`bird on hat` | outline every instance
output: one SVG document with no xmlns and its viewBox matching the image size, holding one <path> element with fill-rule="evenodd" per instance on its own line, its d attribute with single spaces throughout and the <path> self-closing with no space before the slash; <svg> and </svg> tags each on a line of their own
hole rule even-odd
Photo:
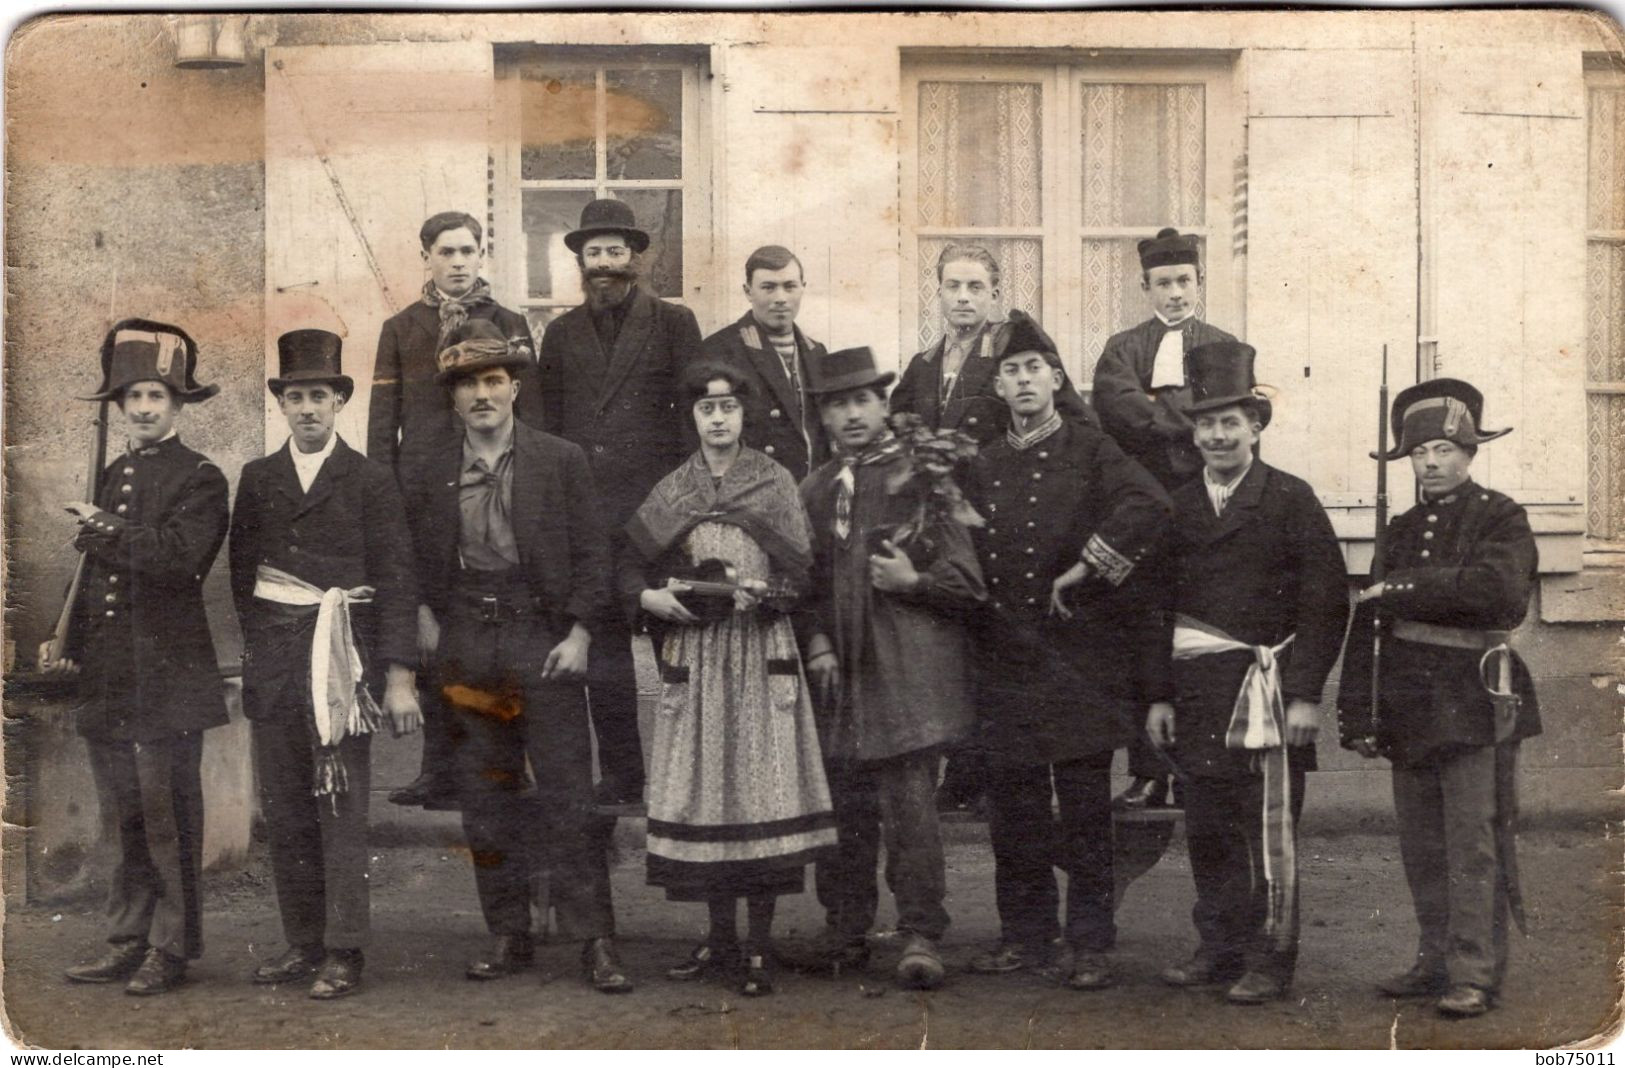
<svg viewBox="0 0 1625 1068">
<path fill-rule="evenodd" d="M 1506 435 L 1513 431 L 1511 427 L 1492 431 L 1482 430 L 1484 399 L 1480 391 L 1465 381 L 1451 378 L 1439 378 L 1419 383 L 1400 392 L 1393 402 L 1391 420 L 1396 445 L 1380 459 L 1396 460 L 1407 456 L 1417 446 L 1433 440 L 1448 440 L 1458 445 L 1473 448 Z"/>
<path fill-rule="evenodd" d="M 624 235 L 633 251 L 641 254 L 650 244 L 650 235 L 637 226 L 635 216 L 630 206 L 621 201 L 608 198 L 594 199 L 582 209 L 578 227 L 564 236 L 564 243 L 574 253 L 579 255 L 585 242 L 591 238 L 606 233 L 619 233 Z"/>
<path fill-rule="evenodd" d="M 505 367 L 512 373 L 530 364 L 528 346 L 518 343 L 524 340 L 506 338 L 499 327 L 489 319 L 471 318 L 453 331 L 446 346 L 437 356 L 437 381 L 444 386 L 450 384 L 453 379 L 493 367 Z"/>
<path fill-rule="evenodd" d="M 143 318 L 127 318 L 115 323 L 104 338 L 100 352 L 103 380 L 95 393 L 78 399 L 96 401 L 117 400 L 129 386 L 142 381 L 162 381 L 183 401 L 195 403 L 213 396 L 220 390 L 217 384 L 201 385 L 196 381 L 197 347 L 191 336 L 177 326 Z"/>
<path fill-rule="evenodd" d="M 342 372 L 342 339 L 334 333 L 319 329 L 301 329 L 283 333 L 278 339 L 279 376 L 268 379 L 267 387 L 278 398 L 289 384 L 328 383 L 347 400 L 353 395 L 354 386 L 353 379 Z"/>
</svg>

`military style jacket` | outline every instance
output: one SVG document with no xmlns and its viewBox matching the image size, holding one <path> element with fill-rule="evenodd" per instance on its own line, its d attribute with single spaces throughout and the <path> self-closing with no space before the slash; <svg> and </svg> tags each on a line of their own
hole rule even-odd
<svg viewBox="0 0 1625 1068">
<path fill-rule="evenodd" d="M 826 355 L 826 347 L 794 328 L 800 366 L 800 393 L 792 389 L 780 356 L 749 311 L 742 318 L 704 339 L 704 356 L 738 369 L 751 384 L 751 395 L 746 398 L 742 444 L 765 453 L 787 468 L 798 482 L 829 457 L 829 446 L 815 398 L 806 395 L 809 370 Z M 689 418 L 689 437 L 697 441 Z"/>
<path fill-rule="evenodd" d="M 1339 697 L 1339 725 L 1345 747 L 1359 737 L 1376 736 L 1380 750 L 1397 764 L 1417 764 L 1458 749 L 1495 744 L 1492 703 L 1479 672 L 1483 649 L 1456 647 L 1422 639 L 1437 634 L 1510 631 L 1524 619 L 1537 572 L 1538 552 L 1525 510 L 1509 497 L 1469 481 L 1436 501 L 1424 500 L 1391 522 L 1388 533 L 1384 595 L 1358 606 L 1345 655 Z M 1541 733 L 1538 701 L 1526 666 L 1513 654 L 1513 689 L 1521 699 L 1512 741 Z M 1373 715 L 1371 696 L 1373 619 L 1381 622 L 1381 698 Z M 1447 629 L 1403 638 L 1394 630 L 1406 622 Z"/>
<path fill-rule="evenodd" d="M 174 437 L 127 452 L 105 468 L 96 504 L 101 508 L 83 528 L 75 544 L 88 555 L 65 655 L 82 664 L 80 733 L 104 741 L 151 741 L 227 723 L 224 687 L 204 607 L 203 583 L 226 536 L 228 520 L 228 480 L 212 462 Z"/>
</svg>

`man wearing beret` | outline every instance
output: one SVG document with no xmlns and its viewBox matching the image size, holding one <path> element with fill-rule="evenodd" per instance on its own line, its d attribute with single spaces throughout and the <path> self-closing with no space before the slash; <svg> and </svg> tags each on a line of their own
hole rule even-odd
<svg viewBox="0 0 1625 1068">
<path fill-rule="evenodd" d="M 1537 572 L 1538 550 L 1523 506 L 1472 481 L 1469 469 L 1479 446 L 1511 432 L 1483 430 L 1483 396 L 1467 382 L 1445 378 L 1420 383 L 1397 395 L 1391 417 L 1398 445 L 1383 460 L 1409 457 L 1422 492 L 1417 504 L 1389 524 L 1384 579 L 1360 594 L 1341 679 L 1338 713 L 1343 745 L 1366 756 L 1390 759 L 1402 859 L 1420 930 L 1413 966 L 1378 985 L 1383 994 L 1397 998 L 1437 997 L 1436 1010 L 1449 1017 L 1478 1016 L 1494 1007 L 1507 965 L 1507 914 L 1524 926 L 1515 855 L 1516 767 L 1519 742 L 1542 729 L 1531 675 L 1507 641 L 1525 615 Z M 1380 641 L 1380 676 L 1373 696 L 1373 655 Z"/>
<path fill-rule="evenodd" d="M 752 383 L 745 400 L 744 444 L 777 460 L 799 481 L 829 457 L 828 441 L 814 400 L 809 393 L 809 367 L 827 354 L 823 345 L 807 337 L 794 323 L 806 289 L 801 262 L 789 249 L 770 244 L 754 251 L 746 261 L 744 293 L 751 306 L 744 316 L 704 340 L 705 356 L 736 368 Z"/>
<path fill-rule="evenodd" d="M 456 331 L 440 357 L 440 379 L 462 424 L 412 453 L 403 469 L 403 485 L 419 572 L 418 645 L 440 699 L 457 720 L 459 742 L 454 758 L 464 829 L 482 910 L 492 938 L 491 949 L 468 964 L 470 980 L 500 979 L 534 962 L 530 902 L 533 871 L 541 864 L 551 876 L 551 901 L 564 931 L 583 941 L 582 961 L 589 984 L 609 994 L 632 989 L 615 953 L 606 841 L 592 824 L 592 770 L 585 679 L 594 629 L 614 608 L 609 585 L 608 545 L 598 515 L 594 482 L 583 450 L 512 417 L 520 386 L 512 374 L 524 361 L 493 323 L 472 319 Z M 527 758 L 535 775 L 535 791 L 525 790 Z"/>
<path fill-rule="evenodd" d="M 584 206 L 577 229 L 564 236 L 567 247 L 576 254 L 586 301 L 548 324 L 541 343 L 540 369 L 545 429 L 582 447 L 589 461 L 616 559 L 623 545 L 625 526 L 656 484 L 691 453 L 692 422 L 679 388 L 683 371 L 702 351 L 701 334 L 691 310 L 662 300 L 639 283 L 639 262 L 651 241 L 626 203 L 602 198 Z M 595 641 L 589 680 L 592 719 L 602 774 L 596 797 L 601 804 L 634 804 L 642 800 L 645 772 L 637 719 L 637 695 L 629 623 L 620 618 L 603 620 Z"/>
<path fill-rule="evenodd" d="M 126 993 L 154 996 L 182 983 L 188 961 L 201 955 L 200 881 L 203 820 L 202 731 L 227 722 L 225 695 L 204 607 L 202 586 L 228 530 L 228 481 L 212 461 L 182 444 L 175 429 L 185 403 L 207 400 L 219 387 L 196 383 L 197 346 L 179 327 L 144 319 L 126 319 L 114 325 L 101 347 L 102 387 L 88 399 L 115 402 L 129 445 L 102 473 L 95 503 L 76 502 L 66 506 L 81 525 L 76 545 L 87 557 L 67 643 L 58 657 L 47 643 L 39 653 L 46 674 L 82 674 L 79 720 L 101 804 L 112 808 L 120 847 L 110 886 L 108 949 L 99 958 L 67 969 L 68 979 L 91 984 L 127 980 Z"/>
<path fill-rule="evenodd" d="M 1255 392 L 1253 347 L 1237 342 L 1211 342 L 1186 354 L 1191 401 L 1184 407 L 1204 462 L 1203 474 L 1173 491 L 1175 515 L 1168 603 L 1175 613 L 1172 643 L 1161 643 L 1173 684 L 1172 701 L 1153 704 L 1146 723 L 1152 742 L 1173 752 L 1184 775 L 1187 842 L 1198 901 L 1191 912 L 1201 942 L 1192 959 L 1164 970 L 1164 981 L 1184 988 L 1226 983 L 1230 1002 L 1254 1004 L 1281 997 L 1293 979 L 1298 948 L 1296 829 L 1303 802 L 1306 770 L 1313 770 L 1321 690 L 1341 648 L 1349 607 L 1344 562 L 1329 519 L 1310 485 L 1255 458 L 1254 446 L 1272 416 L 1270 402 Z"/>
<path fill-rule="evenodd" d="M 1199 345 L 1237 341 L 1234 337 L 1196 317 L 1204 280 L 1197 238 L 1165 227 L 1153 238 L 1138 242 L 1143 288 L 1152 306 L 1153 317 L 1109 338 L 1095 367 L 1092 398 L 1103 428 L 1170 492 L 1201 475 L 1204 460 L 1192 441 L 1192 424 L 1181 407 L 1190 400 L 1184 356 Z M 1160 805 L 1168 798 L 1167 768 L 1139 734 L 1129 747 L 1129 772 L 1135 779 L 1116 804 L 1131 809 Z"/>
<path fill-rule="evenodd" d="M 325 330 L 303 329 L 279 337 L 280 374 L 267 382 L 291 431 L 285 446 L 243 468 L 232 519 L 229 553 L 233 597 L 244 635 L 244 709 L 253 726 L 253 751 L 287 952 L 255 970 L 253 981 L 269 984 L 313 979 L 309 996 L 327 1000 L 352 993 L 360 984 L 369 922 L 367 830 L 371 736 L 387 719 L 397 735 L 416 730 L 420 720 L 414 675 L 416 591 L 411 540 L 394 474 L 384 463 L 362 457 L 335 432 L 334 422 L 353 392 L 353 380 L 342 372 L 342 339 Z"/>
<path fill-rule="evenodd" d="M 429 217 L 420 228 L 421 257 L 429 274 L 419 299 L 383 323 L 377 347 L 368 411 L 366 456 L 399 472 L 401 458 L 421 438 L 430 438 L 456 424 L 445 390 L 436 382 L 437 357 L 452 332 L 469 318 L 492 322 L 516 353 L 527 359 L 514 367 L 516 380 L 527 384 L 515 411 L 533 426 L 541 426 L 541 392 L 536 388 L 532 338 L 526 316 L 495 303 L 488 282 L 480 276 L 485 254 L 481 224 L 467 212 L 447 211 Z M 390 800 L 397 804 L 447 808 L 456 805 L 450 789 L 450 727 L 437 702 L 425 694 L 422 766 L 416 781 L 391 793 Z"/>
</svg>

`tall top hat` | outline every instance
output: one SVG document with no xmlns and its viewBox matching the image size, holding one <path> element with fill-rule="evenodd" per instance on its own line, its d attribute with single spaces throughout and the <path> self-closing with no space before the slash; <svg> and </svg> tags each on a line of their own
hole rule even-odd
<svg viewBox="0 0 1625 1068">
<path fill-rule="evenodd" d="M 640 253 L 647 249 L 650 242 L 649 234 L 637 227 L 633 209 L 623 201 L 607 199 L 594 199 L 582 209 L 578 228 L 566 234 L 564 240 L 567 247 L 579 256 L 583 244 L 592 237 L 605 233 L 620 233 L 625 235 L 633 251 Z"/>
<path fill-rule="evenodd" d="M 137 382 L 154 380 L 163 382 L 186 402 L 204 401 L 218 392 L 218 384 L 200 385 L 195 380 L 197 346 L 193 339 L 178 327 L 142 318 L 129 318 L 117 322 L 104 338 L 100 352 L 103 380 L 97 391 L 78 399 L 99 401 L 117 399 L 127 387 Z"/>
<path fill-rule="evenodd" d="M 897 377 L 895 372 L 878 372 L 872 350 L 867 346 L 841 350 L 827 354 L 822 359 L 813 361 L 809 368 L 809 394 L 816 396 L 832 394 L 863 387 L 882 389 L 890 385 Z"/>
<path fill-rule="evenodd" d="M 347 399 L 353 394 L 354 381 L 342 372 L 342 340 L 338 335 L 322 329 L 299 329 L 282 334 L 278 339 L 279 375 L 268 380 L 267 385 L 273 394 L 279 397 L 289 384 L 329 383 Z"/>
<path fill-rule="evenodd" d="M 1154 238 L 1141 240 L 1137 246 L 1142 270 L 1147 271 L 1155 267 L 1182 264 L 1199 265 L 1199 241 L 1195 235 L 1182 235 L 1173 227 L 1161 229 Z"/>
<path fill-rule="evenodd" d="M 1010 328 L 1001 358 L 1032 352 L 1042 355 L 1050 365 L 1058 368 L 1062 366 L 1055 342 L 1032 317 L 1023 311 L 1012 309 L 1009 314 L 1008 320 Z"/>
<path fill-rule="evenodd" d="M 527 340 L 522 338 L 508 339 L 493 321 L 481 318 L 470 318 L 454 330 L 437 357 L 437 381 L 445 386 L 458 377 L 494 367 L 504 367 L 513 372 L 532 364 Z"/>
<path fill-rule="evenodd" d="M 1190 416 L 1243 403 L 1251 404 L 1256 410 L 1260 424 L 1267 427 L 1272 416 L 1272 405 L 1268 398 L 1258 391 L 1254 375 L 1255 348 L 1245 343 L 1236 341 L 1215 341 L 1193 347 L 1185 356 L 1186 379 L 1192 399 L 1183 406 L 1184 413 Z"/>
<path fill-rule="evenodd" d="M 1447 440 L 1459 445 L 1474 447 L 1511 433 L 1512 427 L 1493 431 L 1480 431 L 1484 402 L 1482 394 L 1465 381 L 1449 378 L 1439 378 L 1416 384 L 1401 391 L 1392 403 L 1391 420 L 1396 445 L 1382 458 L 1392 460 L 1404 457 L 1416 446 L 1432 440 Z"/>
</svg>

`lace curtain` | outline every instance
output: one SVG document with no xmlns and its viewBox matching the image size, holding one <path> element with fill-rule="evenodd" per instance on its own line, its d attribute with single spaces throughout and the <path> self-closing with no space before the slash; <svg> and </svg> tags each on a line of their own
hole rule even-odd
<svg viewBox="0 0 1625 1068">
<path fill-rule="evenodd" d="M 1588 512 L 1587 531 L 1591 537 L 1614 540 L 1625 539 L 1625 395 L 1597 392 L 1588 394 L 1587 447 Z M 1593 237 L 1588 243 L 1587 274 L 1587 382 L 1625 382 L 1625 244 L 1610 237 Z M 1625 89 L 1594 88 L 1589 91 L 1588 231 L 1625 232 Z"/>
</svg>

